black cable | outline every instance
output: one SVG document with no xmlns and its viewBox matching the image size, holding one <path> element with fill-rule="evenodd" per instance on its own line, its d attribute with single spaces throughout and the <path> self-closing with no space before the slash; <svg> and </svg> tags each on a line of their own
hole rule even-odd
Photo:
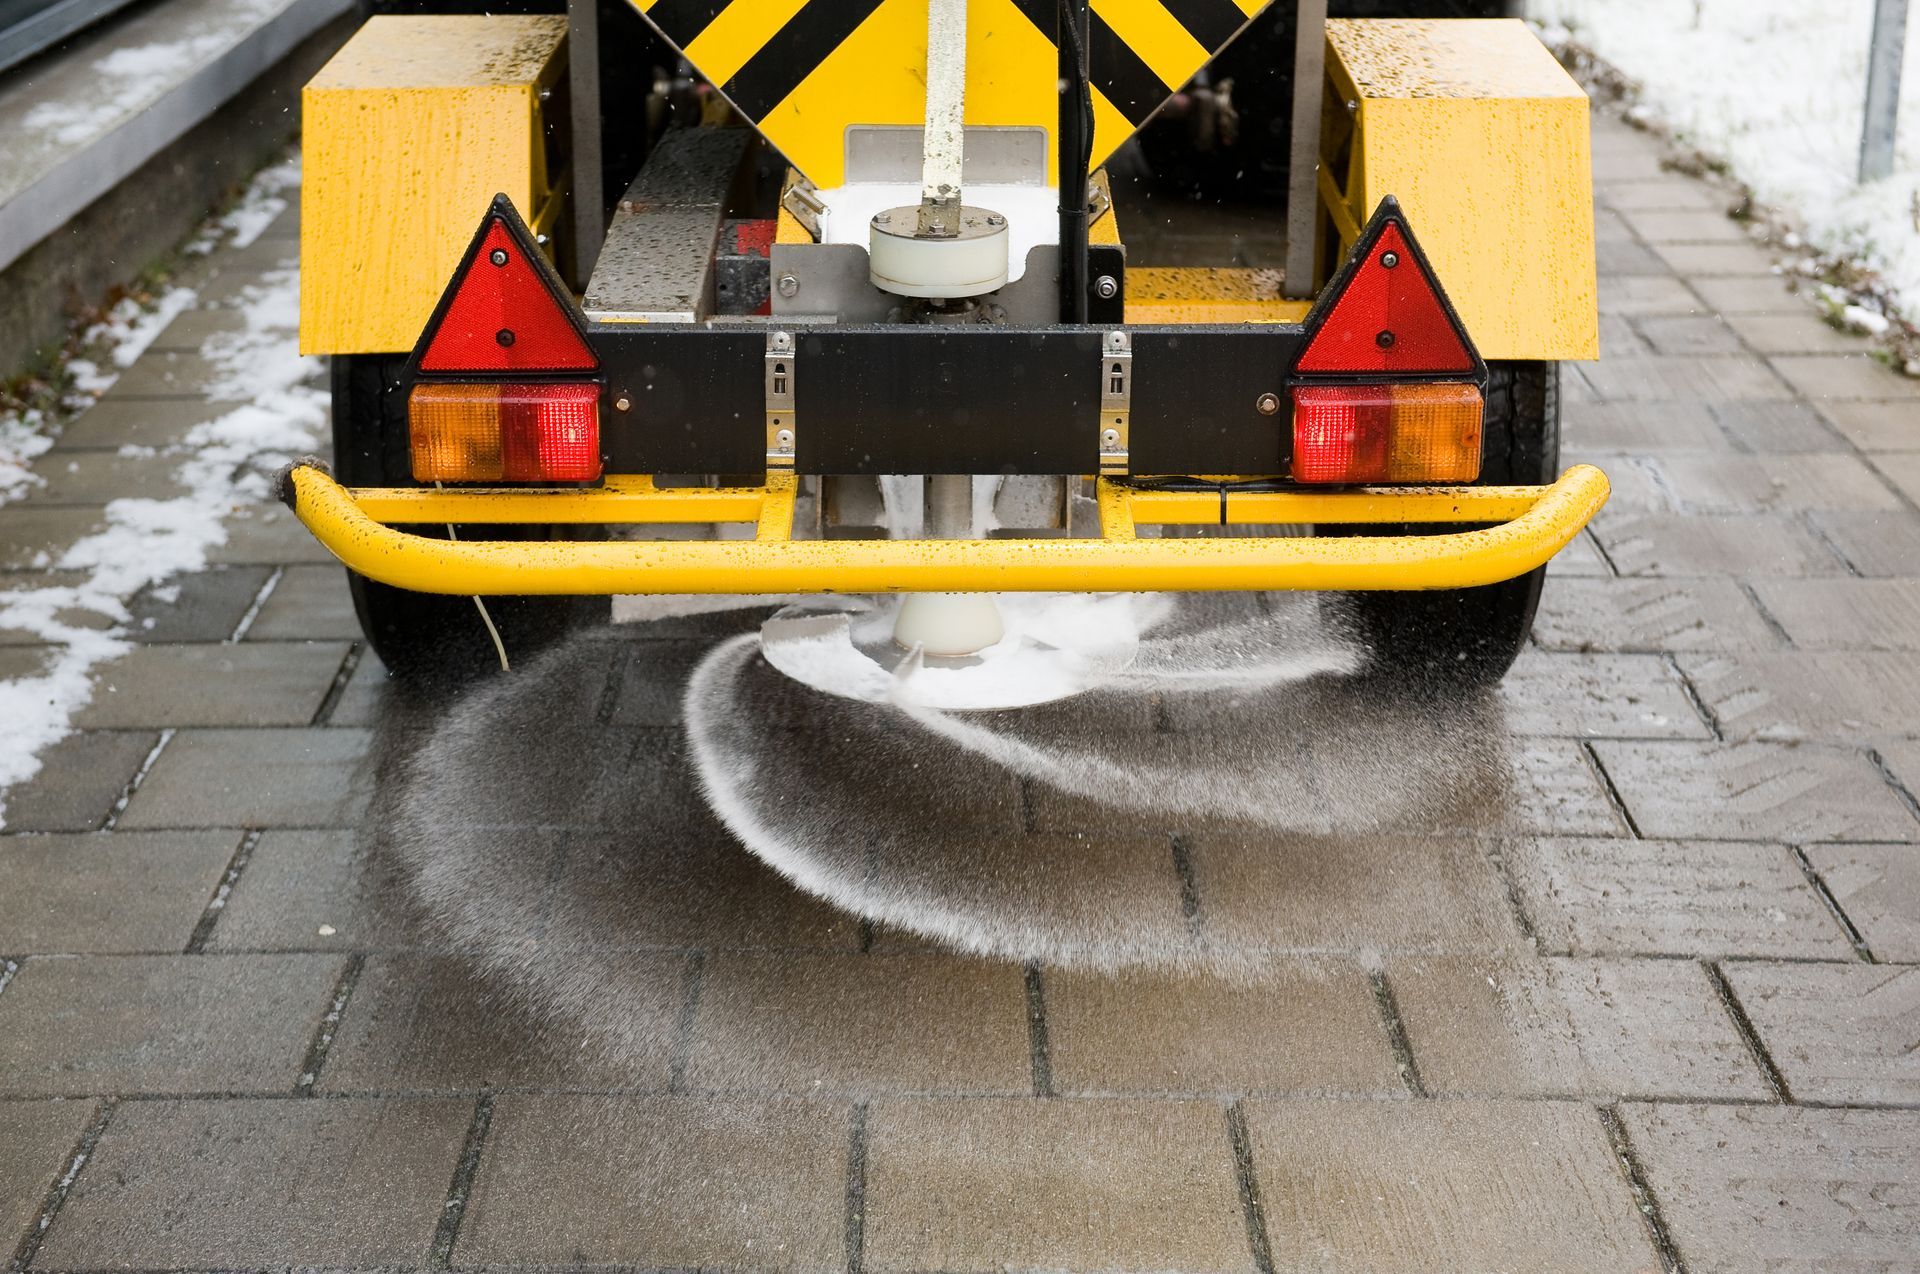
<svg viewBox="0 0 1920 1274">
<path fill-rule="evenodd" d="M 1087 189 L 1093 149 L 1095 123 L 1084 32 L 1090 15 L 1089 0 L 1057 0 L 1060 96 L 1057 133 L 1059 191 L 1060 321 L 1082 325 L 1088 319 L 1088 222 Z"/>
</svg>

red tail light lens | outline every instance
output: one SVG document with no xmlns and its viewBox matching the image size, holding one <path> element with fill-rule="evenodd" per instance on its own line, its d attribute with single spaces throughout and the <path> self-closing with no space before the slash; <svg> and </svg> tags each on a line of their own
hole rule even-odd
<svg viewBox="0 0 1920 1274">
<path fill-rule="evenodd" d="M 1395 220 L 1386 221 L 1299 357 L 1294 370 L 1300 373 L 1349 373 L 1460 374 L 1474 371 L 1474 358 L 1445 305 L 1437 285 Z"/>
<path fill-rule="evenodd" d="M 599 386 L 592 384 L 417 383 L 408 398 L 413 477 L 418 481 L 588 482 L 600 477 L 602 468 L 598 432 Z"/>
<path fill-rule="evenodd" d="M 496 214 L 458 281 L 422 353 L 419 366 L 426 372 L 557 372 L 594 370 L 599 363 L 555 290 L 542 262 L 537 262 Z"/>
<path fill-rule="evenodd" d="M 1294 388 L 1294 445 L 1290 474 L 1302 483 L 1344 483 L 1470 482 L 1479 476 L 1483 398 L 1475 384 L 1432 383 L 1358 386 L 1303 386 Z"/>
</svg>

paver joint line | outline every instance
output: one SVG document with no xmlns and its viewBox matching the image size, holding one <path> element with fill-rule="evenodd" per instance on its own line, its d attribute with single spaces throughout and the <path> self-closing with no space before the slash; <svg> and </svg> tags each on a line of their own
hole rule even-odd
<svg viewBox="0 0 1920 1274">
<path fill-rule="evenodd" d="M 314 712 L 310 724 L 316 726 L 328 724 L 363 657 L 364 647 L 362 642 L 355 641 L 350 643 L 328 688 Z"/>
<path fill-rule="evenodd" d="M 26 1270 L 32 1263 L 80 1174 L 88 1163 L 120 1102 L 118 1098 L 109 1097 L 103 1100 L 96 1114 L 82 1133 L 72 1152 L 63 1162 L 65 1166 L 63 1173 L 49 1188 L 35 1223 L 21 1240 L 8 1267 L 11 1274 Z"/>
<path fill-rule="evenodd" d="M 1920 799 L 1896 774 L 1879 749 L 1870 747 L 1864 750 L 1865 757 L 1873 764 L 1887 784 L 1901 800 L 1915 820 L 1920 822 Z"/>
<path fill-rule="evenodd" d="M 271 572 L 237 622 L 234 628 L 226 639 L 228 643 L 236 643 L 244 639 L 269 599 L 285 575 L 285 565 L 277 565 Z"/>
<path fill-rule="evenodd" d="M 1382 1023 L 1398 1070 L 1409 1093 L 1416 1097 L 1425 1097 L 1429 1095 L 1414 1057 L 1410 1040 L 1391 985 L 1384 970 L 1376 968 L 1368 971 L 1369 980 Z"/>
<path fill-rule="evenodd" d="M 1037 1097 L 1052 1097 L 1057 1095 L 1052 1074 L 1050 1038 L 1046 1016 L 1043 975 L 1038 963 L 1029 963 L 1025 969 L 1025 987 L 1031 1063 L 1033 1094 Z"/>
<path fill-rule="evenodd" d="M 1722 1003 L 1751 1055 L 1780 1103 L 1795 1104 L 1794 1098 L 1784 1076 L 1769 1052 L 1726 975 L 1718 962 L 1709 961 L 1702 964 Z"/>
<path fill-rule="evenodd" d="M 484 1091 L 476 1098 L 474 1111 L 436 1228 L 431 1255 L 431 1268 L 444 1270 L 451 1267 L 452 1257 L 490 1128 L 496 1097 L 491 1091 Z"/>
<path fill-rule="evenodd" d="M 1646 839 L 1629 809 L 1611 774 L 1606 769 L 1591 740 L 1581 739 L 1578 746 L 1587 763 L 1599 781 L 1614 812 L 1629 830 L 1634 839 Z"/>
<path fill-rule="evenodd" d="M 185 954 L 198 954 L 203 952 L 217 922 L 263 834 L 259 829 L 253 829 L 243 834 L 213 894 L 196 924 L 185 947 Z"/>
<path fill-rule="evenodd" d="M 164 750 L 177 732 L 172 726 L 162 729 L 156 742 L 148 752 L 99 825 L 98 830 L 108 832 L 115 830 L 119 820 Z"/>
<path fill-rule="evenodd" d="M 669 1062 L 669 1092 L 684 1093 L 688 1090 L 686 1080 L 695 1040 L 695 1032 L 708 957 L 704 951 L 693 951 L 688 957 L 674 1039 Z"/>
<path fill-rule="evenodd" d="M 1190 933 L 1197 941 L 1201 938 L 1204 928 L 1198 886 L 1190 850 L 1184 838 L 1176 832 L 1168 838 L 1174 869 L 1179 882 L 1182 909 Z"/>
<path fill-rule="evenodd" d="M 1236 1181 L 1248 1238 L 1256 1270 L 1261 1274 L 1275 1274 L 1275 1266 L 1259 1189 L 1251 1138 L 1241 1100 L 1236 1099 L 1226 1105 L 1225 1116 L 1229 1145 L 1234 1160 Z"/>
<path fill-rule="evenodd" d="M 1710 732 L 1712 739 L 1717 742 L 1725 742 L 1726 738 L 1722 724 L 1717 715 L 1703 697 L 1691 677 L 1687 675 L 1673 652 L 1661 652 L 1664 662 L 1681 686 L 1688 699 Z"/>
<path fill-rule="evenodd" d="M 333 989 L 332 997 L 306 1053 L 295 1088 L 296 1095 L 312 1097 L 353 992 L 364 969 L 367 957 L 356 952 L 349 957 Z"/>
<path fill-rule="evenodd" d="M 1844 932 L 1862 962 L 1871 964 L 1878 963 L 1862 932 L 1846 911 L 1825 880 L 1811 862 L 1803 846 L 1790 845 L 1789 850 L 1811 886 L 1820 897 Z"/>
<path fill-rule="evenodd" d="M 867 1125 L 870 1105 L 864 1100 L 855 1103 L 850 1114 L 844 1227 L 846 1267 L 848 1274 L 861 1274 L 864 1268 L 865 1201 L 868 1149 Z"/>
<path fill-rule="evenodd" d="M 1661 1213 L 1658 1201 L 1635 1154 L 1625 1126 L 1619 1115 L 1617 1104 L 1609 1103 L 1598 1110 L 1604 1131 L 1628 1184 L 1667 1274 L 1686 1274 L 1686 1267 Z"/>
</svg>

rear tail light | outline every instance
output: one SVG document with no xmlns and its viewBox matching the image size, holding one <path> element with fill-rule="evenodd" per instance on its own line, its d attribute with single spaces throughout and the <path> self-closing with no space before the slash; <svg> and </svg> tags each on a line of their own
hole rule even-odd
<svg viewBox="0 0 1920 1274">
<path fill-rule="evenodd" d="M 418 481 L 590 482 L 599 478 L 602 470 L 598 428 L 599 386 L 591 383 L 416 383 L 408 399 L 413 477 Z"/>
<path fill-rule="evenodd" d="M 1292 478 L 1303 483 L 1343 483 L 1471 482 L 1478 477 L 1481 464 L 1482 393 L 1475 385 L 1462 383 L 1401 383 L 1373 385 L 1307 385 L 1294 388 Z"/>
</svg>

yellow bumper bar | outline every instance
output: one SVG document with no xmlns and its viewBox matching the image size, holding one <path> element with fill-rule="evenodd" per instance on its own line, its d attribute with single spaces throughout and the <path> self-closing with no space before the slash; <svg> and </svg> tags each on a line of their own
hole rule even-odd
<svg viewBox="0 0 1920 1274">
<path fill-rule="evenodd" d="M 443 594 L 858 593 L 929 591 L 1392 590 L 1459 588 L 1505 581 L 1542 565 L 1573 538 L 1607 500 L 1609 484 L 1599 469 L 1577 464 L 1550 486 L 1378 489 L 1332 492 L 1169 492 L 1099 483 L 1100 539 L 792 540 L 793 478 L 774 478 L 766 488 L 657 489 L 645 478 L 610 479 L 604 488 L 568 491 L 381 489 L 347 490 L 316 464 L 302 462 L 282 476 L 281 495 L 319 541 L 355 573 L 408 590 Z M 706 541 L 451 541 L 394 530 L 387 523 L 754 523 L 756 538 Z M 1136 525 L 1387 523 L 1496 523 L 1484 529 L 1421 536 L 1137 538 Z"/>
</svg>

